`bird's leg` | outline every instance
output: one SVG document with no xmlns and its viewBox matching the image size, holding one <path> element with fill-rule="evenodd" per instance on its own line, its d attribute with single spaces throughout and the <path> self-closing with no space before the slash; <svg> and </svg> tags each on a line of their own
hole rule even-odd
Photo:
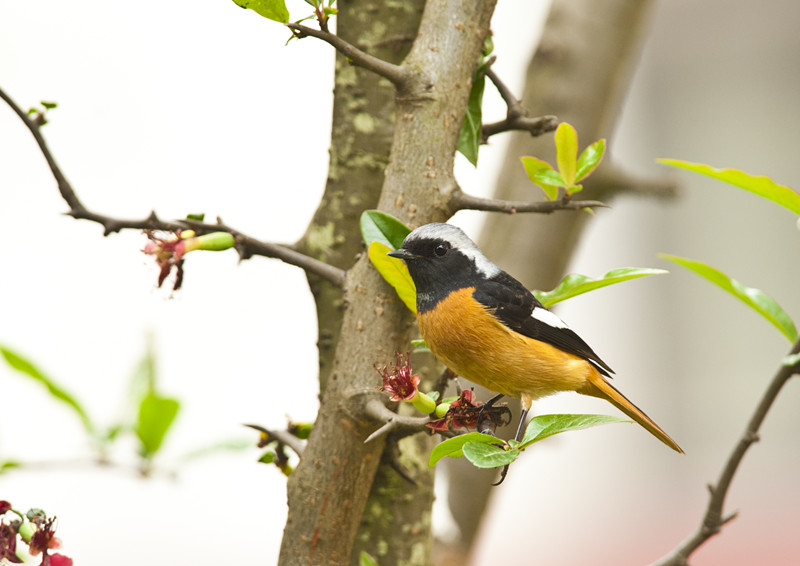
<svg viewBox="0 0 800 566">
<path fill-rule="evenodd" d="M 515 440 L 519 442 L 522 438 L 525 430 L 525 425 L 527 414 L 528 416 L 529 409 L 523 408 L 521 414 L 519 424 L 515 436 Z"/>
<path fill-rule="evenodd" d="M 485 414 L 487 410 L 491 408 L 498 401 L 505 396 L 502 394 L 497 394 L 481 406 L 477 418 L 477 430 L 482 433 L 489 434 L 493 433 L 492 426 L 493 422 L 492 419 Z"/>
<path fill-rule="evenodd" d="M 518 443 L 523 437 L 526 419 L 532 405 L 532 399 L 529 394 L 523 393 L 521 397 L 522 410 L 518 427 L 515 435 L 515 439 Z M 491 485 L 495 486 L 500 485 L 506 477 L 510 464 L 506 464 L 503 468 L 499 480 L 495 483 Z"/>
</svg>

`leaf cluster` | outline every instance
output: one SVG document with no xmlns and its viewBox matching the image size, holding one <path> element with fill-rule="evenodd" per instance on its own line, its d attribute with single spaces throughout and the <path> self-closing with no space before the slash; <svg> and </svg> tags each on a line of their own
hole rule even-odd
<svg viewBox="0 0 800 566">
<path fill-rule="evenodd" d="M 668 254 L 660 254 L 660 257 L 689 270 L 721 288 L 754 310 L 779 330 L 792 344 L 799 338 L 796 326 L 789 314 L 770 296 L 762 290 L 745 285 L 717 268 L 700 261 Z M 800 216 L 800 194 L 787 187 L 776 183 L 766 176 L 755 176 L 736 169 L 720 169 L 704 164 L 672 159 L 658 159 L 660 163 L 705 175 L 743 189 L 785 208 Z"/>
<path fill-rule="evenodd" d="M 479 62 L 474 72 L 472 84 L 465 114 L 459 134 L 457 145 L 457 151 L 463 154 L 473 166 L 477 167 L 479 148 L 482 141 L 482 105 L 486 82 L 486 71 L 488 67 L 487 60 L 493 51 L 493 44 L 491 35 L 487 35 Z"/>
<path fill-rule="evenodd" d="M 106 427 L 99 426 L 79 399 L 56 380 L 40 369 L 34 362 L 8 347 L 0 346 L 0 353 L 8 365 L 24 376 L 43 386 L 52 399 L 71 409 L 81 422 L 98 461 L 107 462 L 107 452 L 114 443 L 127 433 L 137 439 L 140 471 L 144 475 L 150 472 L 152 460 L 161 450 L 164 442 L 174 423 L 180 409 L 180 402 L 176 399 L 163 395 L 157 387 L 154 354 L 149 348 L 139 363 L 130 383 L 128 402 L 114 424 Z M 0 464 L 0 472 L 23 466 L 23 462 L 8 459 Z"/>
<path fill-rule="evenodd" d="M 583 188 L 579 183 L 588 177 L 599 165 L 605 152 L 605 139 L 601 139 L 590 145 L 578 156 L 578 135 L 574 128 L 566 122 L 559 124 L 555 134 L 555 138 L 557 169 L 547 162 L 538 158 L 528 156 L 520 158 L 529 178 L 532 182 L 542 188 L 549 200 L 556 200 L 560 188 L 564 190 L 567 198 Z"/>
<path fill-rule="evenodd" d="M 290 19 L 289 9 L 287 9 L 285 0 L 232 0 L 238 5 L 243 8 L 252 10 L 263 17 L 284 24 L 289 23 Z M 314 8 L 314 13 L 308 16 L 301 18 L 298 22 L 314 18 L 318 19 L 320 25 L 324 30 L 327 26 L 327 21 L 330 16 L 337 14 L 337 10 L 333 6 L 336 0 L 328 0 L 327 3 L 323 0 L 303 0 Z"/>
<path fill-rule="evenodd" d="M 433 467 L 438 461 L 445 457 L 465 457 L 475 466 L 481 468 L 492 468 L 510 465 L 527 448 L 543 439 L 565 432 L 586 429 L 605 424 L 617 422 L 632 422 L 621 417 L 605 415 L 579 414 L 549 414 L 533 417 L 528 424 L 522 441 L 504 440 L 485 433 L 472 432 L 444 440 L 433 449 L 429 459 L 429 466 Z"/>
</svg>

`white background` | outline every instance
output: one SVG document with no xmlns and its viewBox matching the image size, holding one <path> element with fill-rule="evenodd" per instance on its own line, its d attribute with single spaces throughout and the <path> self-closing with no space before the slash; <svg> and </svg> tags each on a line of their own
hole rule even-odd
<svg viewBox="0 0 800 566">
<path fill-rule="evenodd" d="M 145 238 L 133 231 L 102 238 L 99 225 L 71 220 L 34 141 L 8 108 L 0 108 L 0 342 L 28 356 L 82 400 L 98 424 L 111 425 L 125 403 L 126 386 L 151 334 L 157 351 L 160 390 L 183 400 L 181 415 L 156 464 L 163 473 L 143 481 L 127 468 L 101 469 L 78 462 L 90 456 L 77 419 L 34 384 L 0 365 L 0 457 L 40 463 L 30 470 L 0 475 L 0 495 L 22 509 L 37 505 L 59 516 L 59 533 L 77 564 L 272 564 L 277 556 L 285 513 L 285 480 L 274 468 L 255 464 L 257 450 L 177 466 L 183 454 L 221 440 L 249 437 L 240 424 L 253 421 L 280 428 L 287 418 L 313 420 L 317 406 L 314 308 L 301 271 L 261 257 L 238 265 L 235 252 L 189 255 L 184 290 L 155 289 L 157 267 L 140 252 Z M 25 108 L 47 99 L 59 102 L 43 132 L 60 164 L 87 207 L 111 215 L 139 218 L 154 208 L 163 219 L 202 211 L 263 240 L 292 242 L 302 234 L 322 191 L 326 175 L 332 81 L 331 48 L 310 39 L 285 46 L 286 30 L 224 0 L 172 3 L 9 1 L 0 3 L 0 85 Z M 576 299 L 559 311 L 618 372 L 617 384 L 682 444 L 688 456 L 677 457 L 634 427 L 606 427 L 557 440 L 522 458 L 495 498 L 476 564 L 508 560 L 523 564 L 636 564 L 654 560 L 695 528 L 706 502 L 705 484 L 713 480 L 789 344 L 771 326 L 717 290 L 674 267 L 673 274 Z M 653 176 L 674 174 L 653 163 L 662 155 L 737 167 L 798 188 L 796 157 L 800 141 L 798 8 L 790 1 L 734 2 L 663 2 L 653 15 L 653 27 L 611 150 L 618 163 Z M 675 203 L 623 199 L 595 219 L 570 270 L 597 276 L 616 266 L 669 267 L 655 256 L 662 251 L 704 260 L 773 295 L 796 319 L 800 310 L 797 230 L 792 215 L 745 193 L 700 178 L 675 174 L 685 187 Z M 793 564 L 800 550 L 795 531 L 800 515 L 797 384 L 790 381 L 736 479 L 727 508 L 742 510 L 739 518 L 697 555 L 696 564 Z M 546 7 L 510 0 L 499 3 L 494 22 L 497 70 L 517 93 Z M 460 160 L 457 176 L 465 191 L 488 192 L 504 145 L 498 141 L 483 149 L 478 172 Z M 538 411 L 610 411 L 604 404 L 566 394 L 542 403 Z M 476 235 L 480 215 L 464 215 L 455 220 Z M 121 446 L 114 460 L 129 465 L 133 442 Z M 304 15 L 305 2 L 288 2 L 293 19 Z M 487 96 L 490 116 L 503 112 L 493 96 Z"/>
</svg>

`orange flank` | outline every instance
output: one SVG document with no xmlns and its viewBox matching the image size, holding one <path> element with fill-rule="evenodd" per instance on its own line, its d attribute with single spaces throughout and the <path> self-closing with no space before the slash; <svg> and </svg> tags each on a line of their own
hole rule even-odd
<svg viewBox="0 0 800 566">
<path fill-rule="evenodd" d="M 530 338 L 506 326 L 487 308 L 472 297 L 475 287 L 467 287 L 451 293 L 432 309 L 416 316 L 421 334 L 436 357 L 457 374 L 488 389 L 508 396 L 522 398 L 524 409 L 529 409 L 532 401 L 561 391 L 573 391 L 607 400 L 669 447 L 683 454 L 682 449 L 657 425 L 644 413 L 614 388 L 594 366 L 585 359 L 561 350 L 550 344 Z"/>
</svg>

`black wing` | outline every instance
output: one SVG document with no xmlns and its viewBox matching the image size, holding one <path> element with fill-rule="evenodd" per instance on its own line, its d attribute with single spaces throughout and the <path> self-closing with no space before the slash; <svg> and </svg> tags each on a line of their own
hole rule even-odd
<svg viewBox="0 0 800 566">
<path fill-rule="evenodd" d="M 609 377 L 613 370 L 586 344 L 584 340 L 554 314 L 543 306 L 521 283 L 506 273 L 501 273 L 478 284 L 472 297 L 488 308 L 508 327 L 530 338 L 548 343 L 564 351 L 585 359 L 594 365 L 600 372 Z"/>
</svg>

